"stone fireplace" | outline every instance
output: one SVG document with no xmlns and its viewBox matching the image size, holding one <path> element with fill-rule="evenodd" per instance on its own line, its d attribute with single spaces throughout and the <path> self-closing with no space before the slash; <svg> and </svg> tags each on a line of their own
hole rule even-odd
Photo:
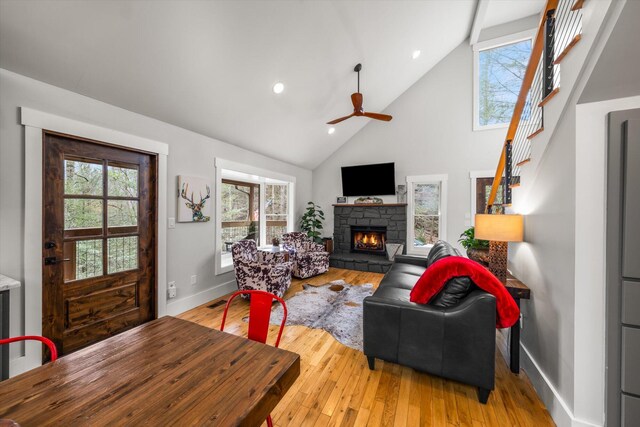
<svg viewBox="0 0 640 427">
<path fill-rule="evenodd" d="M 345 205 L 335 204 L 334 209 L 334 251 L 331 255 L 330 264 L 333 267 L 375 272 L 387 272 L 393 262 L 387 260 L 385 248 L 386 243 L 398 243 L 406 246 L 406 204 L 360 205 Z"/>
</svg>

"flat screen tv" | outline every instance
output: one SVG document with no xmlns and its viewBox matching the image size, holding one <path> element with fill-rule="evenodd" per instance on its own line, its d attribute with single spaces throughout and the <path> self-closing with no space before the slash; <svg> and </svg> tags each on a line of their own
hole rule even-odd
<svg viewBox="0 0 640 427">
<path fill-rule="evenodd" d="M 391 195 L 395 195 L 395 172 L 394 163 L 382 163 L 374 164 L 342 167 L 342 178 L 343 196 L 368 196 Z"/>
</svg>

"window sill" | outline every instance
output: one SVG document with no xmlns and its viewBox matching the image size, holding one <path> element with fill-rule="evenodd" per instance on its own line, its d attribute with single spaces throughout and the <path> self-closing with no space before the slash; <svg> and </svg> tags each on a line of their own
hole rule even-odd
<svg viewBox="0 0 640 427">
<path fill-rule="evenodd" d="M 226 253 L 228 254 L 222 254 L 221 257 L 221 264 L 216 270 L 216 275 L 221 275 L 233 271 L 233 263 L 232 258 L 230 253 Z"/>
</svg>

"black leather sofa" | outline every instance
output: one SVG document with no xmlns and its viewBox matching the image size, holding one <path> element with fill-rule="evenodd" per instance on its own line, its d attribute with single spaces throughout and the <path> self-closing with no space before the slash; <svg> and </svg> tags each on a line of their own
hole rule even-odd
<svg viewBox="0 0 640 427">
<path fill-rule="evenodd" d="M 432 249 L 427 258 L 421 257 L 398 255 L 374 294 L 364 299 L 364 351 L 371 370 L 375 369 L 375 358 L 413 368 L 418 370 L 478 387 L 478 399 L 485 404 L 495 383 L 495 347 L 496 301 L 494 296 L 481 290 L 467 277 L 454 278 L 447 282 L 444 289 L 427 304 L 410 303 L 410 291 L 427 267 L 443 257 L 460 254 L 447 242 L 438 242 Z"/>
</svg>

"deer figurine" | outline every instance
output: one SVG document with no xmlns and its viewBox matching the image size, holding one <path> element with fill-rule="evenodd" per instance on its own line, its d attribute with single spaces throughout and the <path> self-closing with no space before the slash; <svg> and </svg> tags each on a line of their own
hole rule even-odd
<svg viewBox="0 0 640 427">
<path fill-rule="evenodd" d="M 185 204 L 188 208 L 192 210 L 192 217 L 194 222 L 206 222 L 210 220 L 210 216 L 204 216 L 202 213 L 202 209 L 205 205 L 206 200 L 210 198 L 210 187 L 206 185 L 207 195 L 203 198 L 200 192 L 200 200 L 198 203 L 194 203 L 193 197 L 193 193 L 192 191 L 190 197 L 188 197 L 188 183 L 183 183 L 180 195 L 183 199 L 187 201 Z"/>
</svg>

